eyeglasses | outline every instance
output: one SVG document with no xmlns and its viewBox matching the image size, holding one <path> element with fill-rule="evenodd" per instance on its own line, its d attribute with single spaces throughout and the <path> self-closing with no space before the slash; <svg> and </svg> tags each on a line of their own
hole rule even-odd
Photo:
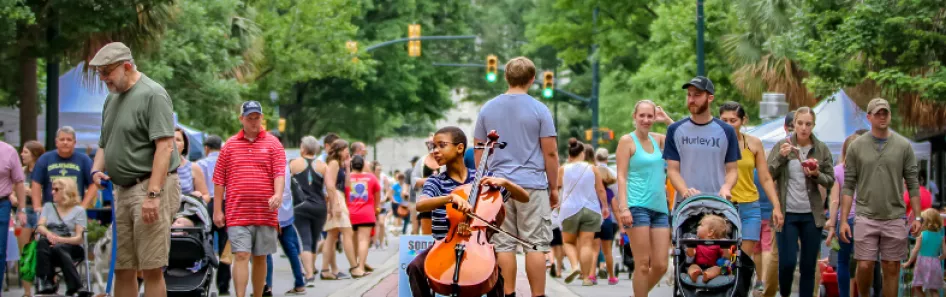
<svg viewBox="0 0 946 297">
<path fill-rule="evenodd" d="M 53 188 L 52 189 L 53 192 L 57 192 L 61 190 L 62 189 L 58 188 L 55 187 Z"/>
<path fill-rule="evenodd" d="M 437 148 L 444 149 L 449 145 L 456 145 L 461 143 L 459 142 L 426 142 L 427 148 L 430 152 Z"/>
<path fill-rule="evenodd" d="M 116 63 L 110 66 L 106 66 L 103 68 L 96 69 L 95 72 L 100 76 L 105 77 L 109 76 L 112 72 L 120 66 L 123 65 L 124 61 L 118 63 Z"/>
</svg>

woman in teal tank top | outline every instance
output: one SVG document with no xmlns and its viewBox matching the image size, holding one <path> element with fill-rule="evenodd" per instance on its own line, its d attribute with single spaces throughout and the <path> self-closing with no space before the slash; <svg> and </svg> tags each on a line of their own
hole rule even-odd
<svg viewBox="0 0 946 297">
<path fill-rule="evenodd" d="M 635 269 L 633 279 L 634 296 L 648 296 L 648 292 L 657 284 L 667 270 L 670 236 L 668 201 L 665 187 L 666 179 L 665 162 L 661 153 L 666 136 L 650 132 L 654 122 L 662 122 L 670 125 L 672 121 L 661 108 L 649 100 L 640 100 L 634 107 L 634 119 L 637 130 L 621 138 L 616 151 L 618 178 L 618 195 L 613 201 L 614 212 L 619 221 L 629 233 L 629 241 L 635 260 Z"/>
</svg>

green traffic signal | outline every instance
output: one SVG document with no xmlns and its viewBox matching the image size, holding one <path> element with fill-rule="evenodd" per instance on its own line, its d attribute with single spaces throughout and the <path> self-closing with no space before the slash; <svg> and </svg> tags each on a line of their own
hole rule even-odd
<svg viewBox="0 0 946 297">
<path fill-rule="evenodd" d="M 496 73 L 492 72 L 488 73 L 487 72 L 486 79 L 489 83 L 496 82 L 497 77 Z"/>
<path fill-rule="evenodd" d="M 543 97 L 548 98 L 552 98 L 554 94 L 554 91 L 550 88 L 545 88 L 542 93 Z"/>
</svg>

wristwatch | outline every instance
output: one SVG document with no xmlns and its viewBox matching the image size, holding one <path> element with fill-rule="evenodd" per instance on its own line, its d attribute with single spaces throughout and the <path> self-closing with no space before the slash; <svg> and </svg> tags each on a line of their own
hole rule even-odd
<svg viewBox="0 0 946 297">
<path fill-rule="evenodd" d="M 923 218 L 921 217 L 917 217 L 916 216 L 915 221 L 922 223 L 923 222 Z"/>
<path fill-rule="evenodd" d="M 157 192 L 148 192 L 148 198 L 152 199 L 159 198 L 161 192 L 159 191 Z"/>
</svg>

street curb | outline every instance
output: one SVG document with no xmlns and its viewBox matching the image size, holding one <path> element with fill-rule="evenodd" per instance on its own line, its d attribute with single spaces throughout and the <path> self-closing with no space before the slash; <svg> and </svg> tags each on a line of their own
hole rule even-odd
<svg viewBox="0 0 946 297">
<path fill-rule="evenodd" d="M 400 247 L 394 244 L 394 257 L 390 258 L 368 276 L 354 281 L 354 282 L 330 295 L 327 297 L 339 297 L 362 296 L 388 276 L 397 268 L 399 260 L 397 256 Z"/>
</svg>

